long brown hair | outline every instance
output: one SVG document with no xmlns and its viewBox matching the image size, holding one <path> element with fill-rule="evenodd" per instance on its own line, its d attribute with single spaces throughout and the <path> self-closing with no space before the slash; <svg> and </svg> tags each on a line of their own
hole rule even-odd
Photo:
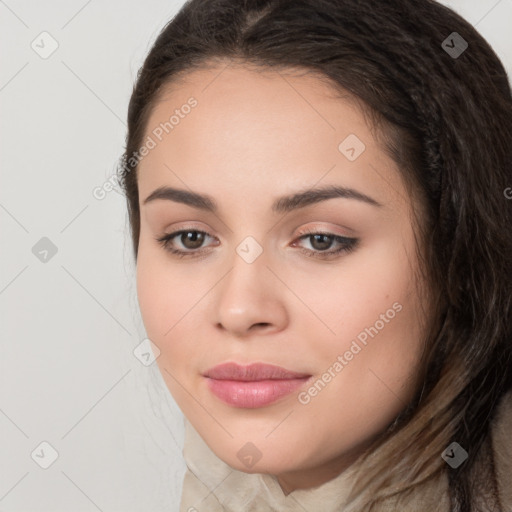
<svg viewBox="0 0 512 512">
<path fill-rule="evenodd" d="M 430 284 L 433 315 L 424 353 L 422 386 L 411 403 L 370 450 L 379 449 L 379 461 L 361 475 L 353 494 L 370 489 L 368 511 L 383 497 L 412 489 L 420 483 L 444 472 L 448 475 L 452 510 L 468 512 L 500 506 L 490 445 L 490 426 L 499 400 L 512 386 L 512 269 L 512 203 L 503 192 L 512 185 L 512 96 L 505 69 L 490 46 L 469 23 L 448 8 L 430 0 L 190 0 L 162 30 L 140 69 L 129 106 L 127 139 L 120 178 L 127 200 L 134 254 L 137 259 L 140 225 L 136 154 L 143 141 L 148 118 L 160 92 L 182 74 L 218 61 L 238 61 L 275 69 L 300 68 L 317 74 L 359 100 L 365 113 L 370 115 L 387 151 L 398 164 L 404 180 L 422 207 L 418 230 L 424 272 Z M 439 455 L 454 440 L 469 452 L 469 459 L 457 469 L 450 468 Z"/>
</svg>

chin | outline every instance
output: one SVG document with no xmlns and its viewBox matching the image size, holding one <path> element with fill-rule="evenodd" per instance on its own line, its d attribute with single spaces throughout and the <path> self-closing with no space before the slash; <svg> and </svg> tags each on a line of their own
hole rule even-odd
<svg viewBox="0 0 512 512">
<path fill-rule="evenodd" d="M 297 449 L 297 443 L 293 443 L 289 446 L 274 446 L 268 442 L 264 447 L 255 441 L 254 446 L 249 440 L 248 444 L 244 441 L 243 443 L 238 443 L 234 446 L 228 446 L 216 447 L 215 454 L 233 469 L 250 474 L 260 473 L 277 475 L 284 474 L 307 468 L 310 454 L 304 453 L 300 453 Z M 256 459 L 246 461 L 244 460 L 247 455 L 252 456 Z"/>
</svg>

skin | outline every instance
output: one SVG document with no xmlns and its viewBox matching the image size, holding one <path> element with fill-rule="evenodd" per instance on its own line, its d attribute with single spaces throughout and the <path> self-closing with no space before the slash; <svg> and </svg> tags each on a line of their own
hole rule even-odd
<svg viewBox="0 0 512 512">
<path fill-rule="evenodd" d="M 193 95 L 199 104 L 140 162 L 138 173 L 141 226 L 137 267 L 138 299 L 147 334 L 161 352 L 157 361 L 164 380 L 181 410 L 217 456 L 238 471 L 275 475 L 284 493 L 320 485 L 343 472 L 375 437 L 387 427 L 411 399 L 416 388 L 422 350 L 422 288 L 415 277 L 418 269 L 410 199 L 397 167 L 378 143 L 360 108 L 311 74 L 252 69 L 247 66 L 222 64 L 188 73 L 183 81 L 171 85 L 150 114 L 146 136 Z M 311 382 L 273 404 L 257 409 L 238 408 L 225 404 L 209 391 L 202 373 L 219 363 L 231 361 L 243 364 L 263 362 L 312 375 L 315 382 L 347 350 L 360 332 L 373 325 L 397 301 L 403 308 L 308 404 L 299 403 L 297 394 L 310 388 Z M 378 201 L 379 207 L 354 199 L 334 198 L 285 214 L 273 214 L 270 206 L 277 197 L 328 184 L 350 187 Z M 207 249 L 201 258 L 178 258 L 167 251 L 155 238 L 182 228 L 209 232 L 201 247 Z M 301 246 L 321 256 L 322 244 L 309 237 L 300 238 L 299 230 L 305 228 L 360 239 L 356 250 L 327 259 L 300 253 Z M 163 185 L 210 195 L 220 205 L 217 215 L 176 202 L 159 198 L 144 205 L 144 199 Z M 349 134 L 355 134 L 367 147 L 355 161 L 349 161 L 337 147 Z M 252 236 L 264 251 L 253 263 L 247 263 L 235 250 L 247 236 Z M 245 467 L 236 454 L 250 440 L 263 455 L 252 468 Z M 178 235 L 170 245 L 191 253 L 196 246 Z M 324 251 L 340 247 L 334 239 L 327 240 Z"/>
</svg>

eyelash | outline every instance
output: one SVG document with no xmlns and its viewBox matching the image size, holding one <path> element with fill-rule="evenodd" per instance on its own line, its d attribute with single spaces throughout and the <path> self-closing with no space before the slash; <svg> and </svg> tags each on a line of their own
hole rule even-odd
<svg viewBox="0 0 512 512">
<path fill-rule="evenodd" d="M 334 241 L 342 245 L 341 247 L 335 250 L 322 251 L 299 248 L 299 251 L 308 256 L 326 260 L 331 259 L 342 254 L 347 254 L 355 250 L 360 239 L 354 238 L 350 238 L 329 233 L 312 230 L 305 230 L 300 232 L 297 240 L 306 239 L 314 235 L 321 235 L 334 238 Z M 203 234 L 213 238 L 208 232 L 195 229 L 183 229 L 156 238 L 156 241 L 160 243 L 164 249 L 179 258 L 187 257 L 196 258 L 208 251 L 204 248 L 195 250 L 183 251 L 170 247 L 172 239 L 182 234 L 191 232 Z"/>
</svg>

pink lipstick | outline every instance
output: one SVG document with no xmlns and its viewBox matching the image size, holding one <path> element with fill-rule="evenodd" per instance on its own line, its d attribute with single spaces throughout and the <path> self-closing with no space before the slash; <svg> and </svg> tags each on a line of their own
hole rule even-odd
<svg viewBox="0 0 512 512">
<path fill-rule="evenodd" d="M 207 383 L 210 391 L 227 404 L 240 408 L 257 408 L 266 406 L 293 392 L 304 384 L 312 375 L 294 372 L 277 366 L 260 363 L 256 363 L 246 366 L 239 365 L 235 363 L 225 363 L 216 366 L 207 371 L 204 375 L 207 379 Z"/>
</svg>

